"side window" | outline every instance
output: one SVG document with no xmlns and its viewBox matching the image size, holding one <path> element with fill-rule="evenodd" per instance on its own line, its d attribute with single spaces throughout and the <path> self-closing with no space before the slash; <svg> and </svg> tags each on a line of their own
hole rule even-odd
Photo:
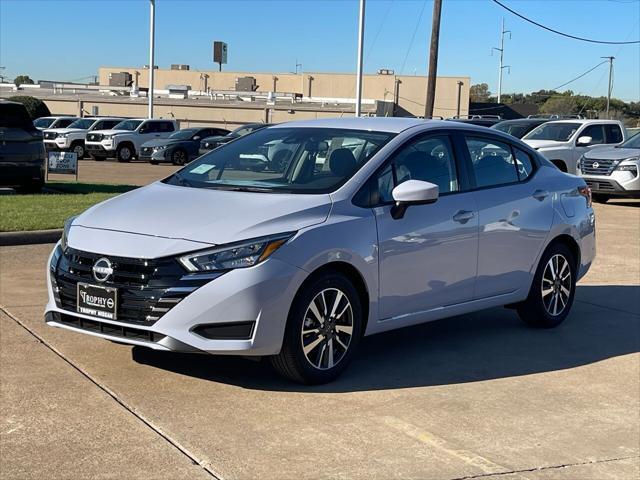
<svg viewBox="0 0 640 480">
<path fill-rule="evenodd" d="M 584 136 L 588 136 L 592 138 L 590 144 L 592 145 L 605 143 L 604 130 L 602 125 L 592 125 L 587 127 L 580 133 L 578 138 Z"/>
<path fill-rule="evenodd" d="M 159 131 L 162 132 L 172 132 L 175 130 L 174 125 L 172 122 L 159 122 Z"/>
<path fill-rule="evenodd" d="M 513 156 L 509 146 L 500 142 L 489 139 L 484 139 L 476 137 L 466 137 L 466 142 L 472 162 L 476 180 L 477 187 L 487 187 L 513 183 L 519 180 Z"/>
<path fill-rule="evenodd" d="M 521 182 L 525 180 L 532 174 L 533 170 L 533 163 L 529 155 L 521 150 L 514 148 L 516 164 L 518 176 Z"/>
<path fill-rule="evenodd" d="M 391 163 L 378 173 L 374 180 L 374 204 L 393 202 L 392 191 L 396 186 L 410 179 L 430 182 L 439 186 L 440 194 L 444 194 L 459 191 L 459 184 L 455 161 L 451 144 L 447 136 L 432 136 L 419 139 L 403 147 L 400 151 L 396 153 Z"/>
<path fill-rule="evenodd" d="M 619 125 L 611 124 L 606 124 L 605 127 L 606 135 L 607 139 L 606 143 L 611 144 L 621 143 L 623 141 L 623 137 L 622 132 Z"/>
<path fill-rule="evenodd" d="M 147 123 L 143 123 L 139 130 L 139 134 L 144 134 L 157 132 L 157 123 L 155 122 L 145 122 Z"/>
</svg>

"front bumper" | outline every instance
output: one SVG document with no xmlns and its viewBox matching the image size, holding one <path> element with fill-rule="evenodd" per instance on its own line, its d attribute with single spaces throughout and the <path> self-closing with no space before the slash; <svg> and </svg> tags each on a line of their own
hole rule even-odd
<svg viewBox="0 0 640 480">
<path fill-rule="evenodd" d="M 626 171 L 615 171 L 610 175 L 593 175 L 581 174 L 582 177 L 594 193 L 603 194 L 614 196 L 636 196 L 640 195 L 640 175 L 636 175 L 632 172 Z"/>
<path fill-rule="evenodd" d="M 106 143 L 93 143 L 85 142 L 85 150 L 90 154 L 102 156 L 106 156 L 114 153 L 113 144 L 112 142 Z"/>
<path fill-rule="evenodd" d="M 169 150 L 167 149 L 161 150 L 159 151 L 149 150 L 148 151 L 147 147 L 141 149 L 139 157 L 141 161 L 165 162 L 169 162 L 170 160 L 166 158 Z"/>
<path fill-rule="evenodd" d="M 45 312 L 45 320 L 48 325 L 83 333 L 127 344 L 145 346 L 159 350 L 184 351 L 198 351 L 216 354 L 247 355 L 271 355 L 280 352 L 289 308 L 299 287 L 306 276 L 306 272 L 273 257 L 255 267 L 233 270 L 217 277 L 188 294 L 153 323 L 105 320 L 78 313 L 70 308 L 62 308 L 52 282 L 51 268 L 47 268 L 48 300 Z M 221 338 L 206 338 L 195 330 L 202 326 L 225 326 L 251 323 L 250 337 L 233 339 Z M 48 261 L 50 265 L 55 250 Z"/>
</svg>

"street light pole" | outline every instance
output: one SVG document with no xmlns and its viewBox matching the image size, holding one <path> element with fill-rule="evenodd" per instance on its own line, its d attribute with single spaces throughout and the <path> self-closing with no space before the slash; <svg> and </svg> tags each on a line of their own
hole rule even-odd
<svg viewBox="0 0 640 480">
<path fill-rule="evenodd" d="M 155 29 L 155 0 L 150 0 L 150 49 L 149 72 L 148 106 L 148 118 L 153 118 L 154 80 L 154 75 L 155 71 L 154 66 L 155 65 L 154 58 Z"/>
<path fill-rule="evenodd" d="M 606 108 L 606 113 L 608 119 L 609 117 L 610 106 L 610 102 L 612 91 L 612 82 L 613 64 L 613 60 L 616 58 L 612 56 L 607 56 L 609 57 L 600 57 L 609 60 L 609 77 L 608 88 Z"/>
<path fill-rule="evenodd" d="M 363 64 L 363 53 L 364 31 L 365 9 L 365 0 L 360 0 L 359 17 L 358 49 L 356 88 L 356 96 L 355 117 L 361 117 L 362 88 Z"/>
</svg>

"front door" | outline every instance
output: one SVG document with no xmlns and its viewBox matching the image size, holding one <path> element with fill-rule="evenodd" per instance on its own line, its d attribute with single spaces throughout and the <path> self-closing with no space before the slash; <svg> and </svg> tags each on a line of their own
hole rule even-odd
<svg viewBox="0 0 640 480">
<path fill-rule="evenodd" d="M 403 147 L 377 175 L 373 184 L 376 206 L 374 210 L 378 232 L 379 256 L 379 319 L 386 320 L 420 316 L 430 310 L 472 300 L 476 274 L 478 234 L 478 217 L 473 193 L 462 191 L 458 168 L 451 140 L 448 135 L 422 135 Z M 439 186 L 440 196 L 435 203 L 427 205 L 411 205 L 402 218 L 393 218 L 391 211 L 393 206 L 392 191 L 395 186 L 409 179 L 428 181 Z"/>
</svg>

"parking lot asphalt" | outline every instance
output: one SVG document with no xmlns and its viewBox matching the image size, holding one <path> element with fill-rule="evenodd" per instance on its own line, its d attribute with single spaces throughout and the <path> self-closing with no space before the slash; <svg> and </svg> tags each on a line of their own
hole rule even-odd
<svg viewBox="0 0 640 480">
<path fill-rule="evenodd" d="M 509 309 L 494 309 L 366 338 L 353 364 L 337 382 L 317 387 L 296 386 L 277 377 L 264 362 L 199 355 L 172 354 L 125 346 L 45 326 L 42 317 L 45 300 L 45 262 L 52 245 L 0 247 L 1 363 L 0 478 L 158 478 L 295 479 L 299 478 L 532 479 L 637 479 L 640 472 L 640 201 L 596 205 L 598 254 L 595 265 L 579 285 L 573 311 L 565 323 L 553 330 L 528 329 Z"/>
<path fill-rule="evenodd" d="M 133 161 L 128 163 L 120 163 L 113 160 L 101 161 L 89 160 L 79 160 L 78 171 L 78 178 L 79 182 L 92 183 L 123 184 L 132 185 L 144 185 L 168 176 L 180 168 L 169 163 L 164 163 L 156 165 L 152 165 L 146 162 Z M 68 181 L 75 180 L 74 176 L 59 174 L 51 174 L 48 181 Z"/>
</svg>

